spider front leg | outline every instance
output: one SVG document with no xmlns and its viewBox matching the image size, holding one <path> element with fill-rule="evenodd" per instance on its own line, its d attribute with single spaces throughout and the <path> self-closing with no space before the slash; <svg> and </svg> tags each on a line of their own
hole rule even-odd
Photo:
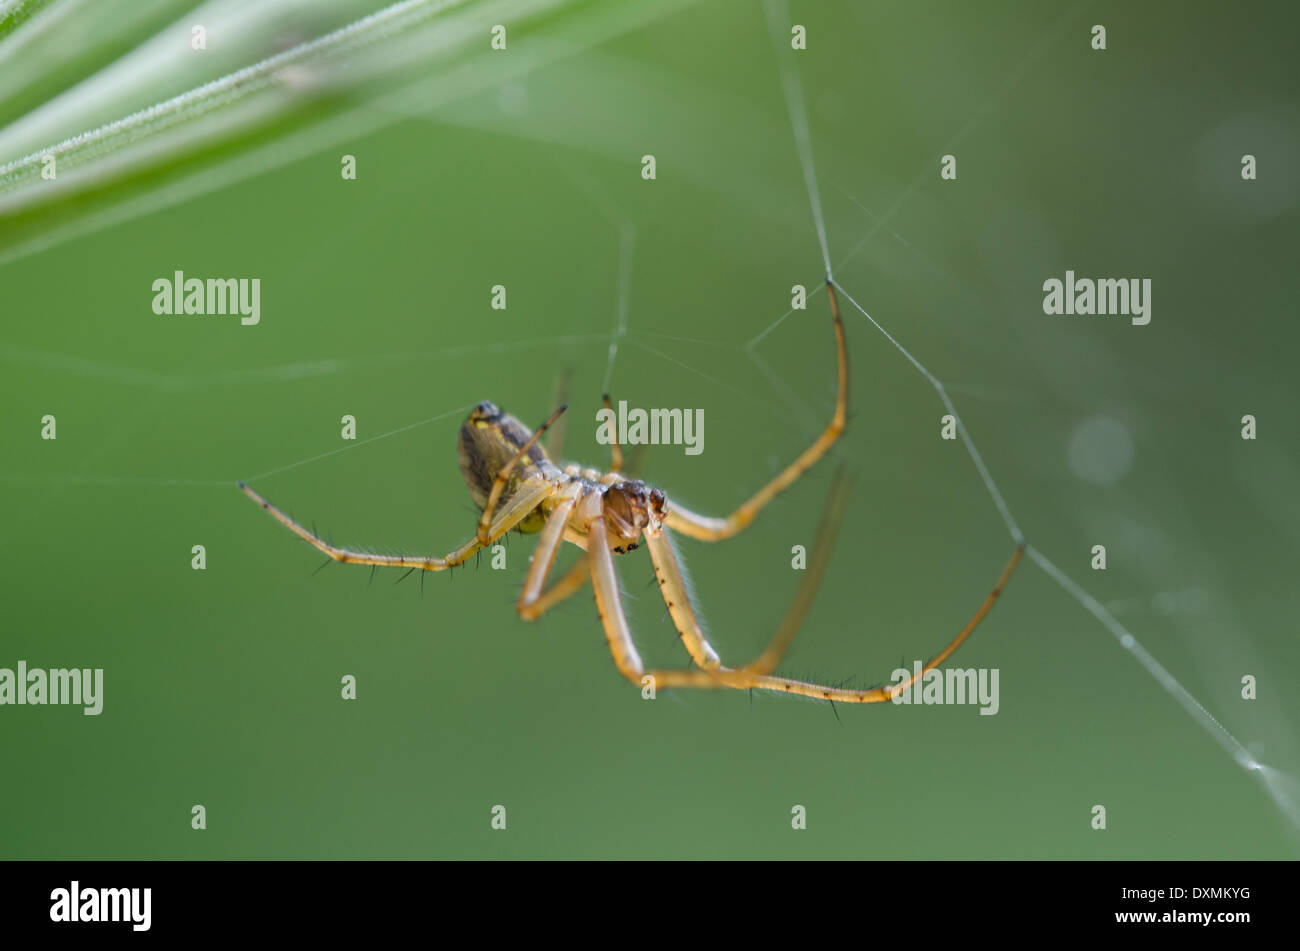
<svg viewBox="0 0 1300 951">
<path fill-rule="evenodd" d="M 691 686 L 743 686 L 729 681 L 738 676 L 768 673 L 799 629 L 823 577 L 852 483 L 842 467 L 837 473 L 814 547 L 813 561 L 780 628 L 765 652 L 741 673 L 723 667 L 718 654 L 707 639 L 690 602 L 683 572 L 668 529 L 645 536 L 662 595 L 684 644 L 700 671 L 653 673 L 658 682 L 680 673 Z M 600 499 L 593 496 L 585 503 L 582 516 L 587 525 L 589 558 L 598 607 L 616 663 L 625 676 L 639 683 L 644 674 L 621 605 Z"/>
<path fill-rule="evenodd" d="M 587 529 L 587 550 L 598 612 L 615 665 L 626 678 L 639 686 L 645 669 L 633 642 L 623 609 L 603 514 L 603 497 L 593 492 L 584 499 L 579 515 Z"/>
<path fill-rule="evenodd" d="M 646 540 L 662 595 L 685 647 L 695 663 L 702 669 L 716 669 L 721 667 L 721 661 L 716 651 L 707 640 L 690 603 L 683 574 L 668 530 L 664 528 L 658 536 L 647 535 Z"/>
<path fill-rule="evenodd" d="M 243 482 L 238 485 L 244 493 L 289 530 L 334 560 L 342 563 L 439 571 L 462 564 L 487 545 L 505 535 L 557 490 L 557 484 L 538 476 L 524 480 L 489 526 L 486 540 L 475 537 L 443 557 L 427 556 L 383 555 L 334 546 L 284 513 Z"/>
<path fill-rule="evenodd" d="M 581 517 L 587 529 L 587 549 L 598 609 L 616 665 L 625 676 L 638 683 L 644 672 L 623 612 L 604 515 L 604 496 L 593 491 L 582 502 Z M 662 593 L 685 646 L 693 659 L 702 669 L 720 668 L 719 656 L 703 634 L 689 602 L 681 569 L 667 532 L 645 536 Z"/>
</svg>

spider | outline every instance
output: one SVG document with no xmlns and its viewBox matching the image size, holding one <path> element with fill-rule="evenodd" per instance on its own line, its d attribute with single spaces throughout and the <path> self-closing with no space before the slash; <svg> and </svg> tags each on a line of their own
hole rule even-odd
<svg viewBox="0 0 1300 951">
<path fill-rule="evenodd" d="M 776 676 L 773 672 L 800 626 L 824 569 L 827 544 L 818 543 L 813 565 L 772 641 L 756 659 L 739 668 L 725 666 L 707 639 L 688 598 L 683 572 L 670 535 L 671 530 L 708 543 L 729 538 L 743 530 L 776 495 L 794 483 L 826 453 L 845 430 L 848 398 L 848 366 L 845 336 L 833 283 L 828 281 L 827 290 L 837 349 L 838 391 L 831 422 L 801 455 L 725 518 L 703 516 L 669 502 L 663 491 L 622 475 L 623 455 L 617 442 L 611 443 L 612 471 L 607 473 L 573 464 L 555 465 L 538 441 L 568 407 L 561 406 L 534 432 L 490 402 L 477 403 L 461 427 L 458 442 L 459 463 L 472 498 L 481 511 L 475 536 L 443 557 L 384 555 L 336 547 L 285 514 L 242 481 L 238 487 L 279 522 L 336 562 L 437 572 L 458 566 L 511 531 L 540 534 L 517 604 L 518 616 L 530 622 L 592 581 L 600 620 L 617 670 L 636 685 L 658 688 L 726 688 L 773 691 L 830 701 L 868 704 L 894 699 L 947 659 L 975 629 L 998 599 L 1025 551 L 1018 546 L 987 597 L 956 637 L 918 672 L 899 683 L 857 690 Z M 695 669 L 646 669 L 638 654 L 621 602 L 613 558 L 638 548 L 644 538 L 668 610 Z M 566 540 L 585 550 L 587 556 L 550 587 L 545 587 L 560 548 Z M 829 506 L 820 536 L 833 535 L 836 505 Z M 844 495 L 840 478 L 831 496 Z"/>
</svg>

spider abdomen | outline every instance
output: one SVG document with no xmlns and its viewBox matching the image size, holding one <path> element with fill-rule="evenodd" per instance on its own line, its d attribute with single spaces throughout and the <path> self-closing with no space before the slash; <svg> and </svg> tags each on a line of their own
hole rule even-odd
<svg viewBox="0 0 1300 951">
<path fill-rule="evenodd" d="M 471 497 L 480 510 L 486 507 L 493 483 L 498 474 L 531 438 L 533 433 L 516 418 L 503 412 L 494 403 L 483 401 L 476 405 L 460 429 L 458 440 L 458 455 L 461 470 Z M 510 472 L 501 501 L 507 500 L 522 480 L 532 474 L 532 467 L 548 460 L 540 445 L 534 444 L 528 451 L 522 465 L 517 466 Z M 522 531 L 539 531 L 545 518 L 533 512 L 518 528 Z"/>
</svg>

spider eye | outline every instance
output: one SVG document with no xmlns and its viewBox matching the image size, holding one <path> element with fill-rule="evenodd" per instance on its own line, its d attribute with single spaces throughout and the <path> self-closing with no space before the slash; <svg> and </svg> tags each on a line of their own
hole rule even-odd
<svg viewBox="0 0 1300 951">
<path fill-rule="evenodd" d="M 493 403 L 489 401 L 481 401 L 472 410 L 469 417 L 470 421 L 493 421 L 499 418 L 501 414 L 500 409 Z"/>
</svg>

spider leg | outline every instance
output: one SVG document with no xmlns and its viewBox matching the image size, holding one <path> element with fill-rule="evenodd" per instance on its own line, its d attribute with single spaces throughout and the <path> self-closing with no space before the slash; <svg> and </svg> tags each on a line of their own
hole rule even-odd
<svg viewBox="0 0 1300 951">
<path fill-rule="evenodd" d="M 887 701 L 911 688 L 920 678 L 946 660 L 975 629 L 991 609 L 1013 574 L 1024 553 L 1023 545 L 1016 549 L 991 591 L 973 617 L 948 645 L 916 674 L 901 684 L 858 690 L 824 685 L 722 666 L 691 670 L 645 670 L 634 645 L 622 606 L 598 498 L 584 502 L 581 512 L 588 531 L 588 553 L 599 614 L 616 667 L 627 679 L 639 685 L 649 676 L 657 688 L 685 687 L 707 689 L 727 688 L 744 690 L 759 689 L 845 703 L 874 703 Z M 681 599 L 684 610 L 670 605 L 675 620 L 683 616 L 695 621 L 682 591 Z"/>
<path fill-rule="evenodd" d="M 640 685 L 644 672 L 643 665 L 632 639 L 622 605 L 602 509 L 602 497 L 592 492 L 584 501 L 579 513 L 587 529 L 587 550 L 598 613 L 605 631 L 608 645 L 616 667 L 631 682 Z"/>
<path fill-rule="evenodd" d="M 527 621 L 535 620 L 550 606 L 577 590 L 582 585 L 582 575 L 574 584 L 573 572 L 548 591 L 543 593 L 543 586 L 554 564 L 555 558 L 563 543 L 569 517 L 584 491 L 582 484 L 576 482 L 565 485 L 558 493 L 559 498 L 548 517 L 540 535 L 517 605 L 517 610 L 521 618 Z M 556 595 L 556 590 L 567 584 L 572 589 Z M 584 577 L 588 570 L 585 564 L 580 564 Z"/>
<path fill-rule="evenodd" d="M 1002 592 L 1023 555 L 1025 549 L 1021 546 L 1016 549 L 991 591 L 973 617 L 944 649 L 904 682 L 861 690 L 837 687 L 753 672 L 745 669 L 735 670 L 723 667 L 715 671 L 651 671 L 645 676 L 653 676 L 657 688 L 685 687 L 706 688 L 759 689 L 808 697 L 815 699 L 851 703 L 875 703 L 889 701 L 906 692 L 928 673 L 946 660 L 975 629 L 987 614 Z"/>
<path fill-rule="evenodd" d="M 611 448 L 611 471 L 616 473 L 622 471 L 624 464 L 624 459 L 621 447 L 618 441 L 617 432 L 617 425 L 610 428 L 612 433 Z M 603 405 L 608 411 L 613 412 L 610 395 L 607 393 L 602 396 Z"/>
<path fill-rule="evenodd" d="M 562 405 L 537 429 L 527 441 L 496 474 L 478 525 L 477 538 L 482 548 L 490 544 L 489 535 L 496 507 L 507 485 L 510 473 L 523 457 L 528 454 L 548 428 L 565 412 L 567 406 Z"/>
<path fill-rule="evenodd" d="M 657 536 L 646 536 L 647 546 L 655 568 L 655 574 L 663 597 L 684 645 L 696 665 L 705 669 L 717 669 L 722 664 L 716 651 L 708 642 L 689 601 L 684 576 L 669 533 L 665 529 Z"/>
<path fill-rule="evenodd" d="M 521 612 L 521 617 L 525 620 L 535 620 L 555 605 L 577 593 L 591 578 L 590 567 L 587 559 L 583 557 L 562 578 L 549 588 L 544 590 L 533 603 L 527 615 Z"/>
<path fill-rule="evenodd" d="M 802 626 L 824 576 L 851 488 L 851 479 L 842 465 L 837 471 L 812 550 L 812 561 L 780 626 L 763 653 L 743 669 L 749 673 L 768 674 L 772 672 Z M 706 670 L 721 667 L 720 658 L 707 640 L 690 603 L 682 569 L 669 533 L 666 529 L 659 537 L 647 537 L 647 543 L 662 593 L 670 613 L 688 651 L 697 665 Z"/>
<path fill-rule="evenodd" d="M 553 460 L 558 460 L 562 458 L 566 432 L 565 418 L 561 417 L 551 427 L 546 447 L 547 454 Z M 573 375 L 572 366 L 565 366 L 556 377 L 555 398 L 553 405 L 567 405 Z"/>
<path fill-rule="evenodd" d="M 613 426 L 612 431 L 613 441 L 611 445 L 611 468 L 608 474 L 610 484 L 630 478 L 635 478 L 641 470 L 647 454 L 648 444 L 634 444 L 626 454 L 617 440 L 617 427 Z M 613 409 L 610 394 L 604 394 L 602 400 L 604 407 L 612 413 Z"/>
<path fill-rule="evenodd" d="M 725 518 L 703 516 L 674 504 L 667 519 L 668 526 L 686 535 L 704 541 L 717 541 L 728 538 L 743 530 L 772 499 L 798 479 L 822 457 L 843 432 L 846 424 L 848 397 L 848 368 L 845 335 L 834 287 L 828 280 L 827 289 L 836 340 L 838 365 L 838 392 L 832 419 L 826 428 L 798 458 Z"/>
<path fill-rule="evenodd" d="M 238 483 L 241 490 L 284 526 L 335 561 L 353 564 L 439 571 L 464 563 L 486 545 L 506 534 L 528 515 L 544 500 L 557 491 L 556 484 L 537 476 L 523 481 L 488 529 L 486 542 L 475 537 L 443 557 L 403 555 L 382 555 L 334 546 L 290 517 L 244 483 Z"/>
<path fill-rule="evenodd" d="M 810 560 L 793 599 L 777 631 L 761 654 L 743 668 L 747 671 L 759 674 L 769 674 L 773 672 L 804 623 L 825 574 L 852 488 L 852 478 L 842 464 L 836 472 L 819 527 L 810 551 Z"/>
</svg>

